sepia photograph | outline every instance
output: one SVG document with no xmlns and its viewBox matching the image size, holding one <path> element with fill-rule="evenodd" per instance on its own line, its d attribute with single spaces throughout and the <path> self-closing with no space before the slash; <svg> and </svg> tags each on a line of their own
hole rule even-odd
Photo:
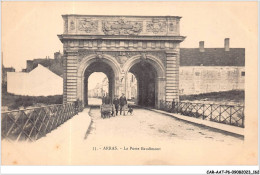
<svg viewBox="0 0 260 175">
<path fill-rule="evenodd" d="M 1 72 L 2 76 L 1 97 L 1 165 L 157 165 L 195 165 L 199 166 L 210 165 L 258 165 L 258 67 L 258 5 L 257 1 L 197 2 L 160 1 L 136 2 L 112 2 L 47 1 L 43 2 L 1 1 Z"/>
</svg>

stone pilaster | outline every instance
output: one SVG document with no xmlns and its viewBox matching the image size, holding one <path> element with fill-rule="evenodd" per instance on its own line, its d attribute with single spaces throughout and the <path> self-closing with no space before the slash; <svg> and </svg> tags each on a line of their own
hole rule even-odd
<svg viewBox="0 0 260 175">
<path fill-rule="evenodd" d="M 155 107 L 158 108 L 159 108 L 160 102 L 161 100 L 165 100 L 166 96 L 165 92 L 166 84 L 166 79 L 161 77 L 160 76 L 157 80 L 158 86 L 158 90 L 156 87 L 156 91 L 158 95 L 157 99 L 154 100 L 156 100 L 155 103 Z"/>
<path fill-rule="evenodd" d="M 166 54 L 166 97 L 166 101 L 171 101 L 174 99 L 175 101 L 179 101 L 179 60 L 178 51 L 176 50 L 172 51 L 167 51 Z"/>
<path fill-rule="evenodd" d="M 77 100 L 77 55 L 78 57 L 77 52 L 66 52 L 66 57 L 65 62 L 66 66 L 64 68 L 64 92 L 63 99 L 64 103 L 72 102 Z"/>
</svg>

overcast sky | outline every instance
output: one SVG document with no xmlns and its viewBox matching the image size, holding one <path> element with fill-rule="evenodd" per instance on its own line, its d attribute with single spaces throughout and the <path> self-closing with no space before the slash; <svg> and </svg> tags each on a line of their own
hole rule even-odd
<svg viewBox="0 0 260 175">
<path fill-rule="evenodd" d="M 26 66 L 26 59 L 43 58 L 47 56 L 53 57 L 53 53 L 57 51 L 63 51 L 62 44 L 58 39 L 57 34 L 63 34 L 63 21 L 61 15 L 64 14 L 115 15 L 171 15 L 182 16 L 180 30 L 182 35 L 187 37 L 185 41 L 181 44 L 181 47 L 189 47 L 193 48 L 198 46 L 199 41 L 205 40 L 205 47 L 224 47 L 224 38 L 230 37 L 230 46 L 244 48 L 249 47 L 252 40 L 257 41 L 255 33 L 257 33 L 257 2 L 2 2 L 2 50 L 4 58 L 3 62 L 5 66 L 12 66 L 19 71 Z"/>
</svg>

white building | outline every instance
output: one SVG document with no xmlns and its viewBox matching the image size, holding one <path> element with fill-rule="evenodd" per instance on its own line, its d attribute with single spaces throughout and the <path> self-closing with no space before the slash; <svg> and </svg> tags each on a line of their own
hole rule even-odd
<svg viewBox="0 0 260 175">
<path fill-rule="evenodd" d="M 128 80 L 127 83 L 126 98 L 129 99 L 137 99 L 137 81 L 134 75 L 135 74 L 129 73 L 128 72 L 127 79 Z"/>
<path fill-rule="evenodd" d="M 37 67 L 30 72 L 29 73 L 25 72 L 8 72 L 7 75 L 7 92 L 10 93 L 17 95 L 39 96 L 61 95 L 63 94 L 63 78 L 57 75 L 51 71 L 47 68 L 39 64 Z"/>
</svg>

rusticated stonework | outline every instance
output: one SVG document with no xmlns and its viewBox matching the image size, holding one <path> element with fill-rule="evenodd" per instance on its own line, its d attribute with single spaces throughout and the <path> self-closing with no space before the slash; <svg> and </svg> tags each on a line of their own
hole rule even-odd
<svg viewBox="0 0 260 175">
<path fill-rule="evenodd" d="M 138 35 L 142 30 L 143 26 L 142 22 L 138 21 L 128 21 L 123 19 L 119 19 L 116 21 L 102 21 L 102 28 L 104 33 L 108 35 Z"/>
<path fill-rule="evenodd" d="M 166 31 L 167 25 L 166 20 L 159 20 L 153 19 L 152 21 L 148 21 L 147 24 L 146 29 L 147 27 L 147 32 L 153 32 L 155 34 L 159 33 L 164 32 Z"/>
<path fill-rule="evenodd" d="M 82 19 L 78 20 L 78 30 L 81 31 L 85 31 L 86 33 L 90 33 L 98 30 L 98 20 L 93 20 L 85 18 L 86 19 Z"/>
</svg>

